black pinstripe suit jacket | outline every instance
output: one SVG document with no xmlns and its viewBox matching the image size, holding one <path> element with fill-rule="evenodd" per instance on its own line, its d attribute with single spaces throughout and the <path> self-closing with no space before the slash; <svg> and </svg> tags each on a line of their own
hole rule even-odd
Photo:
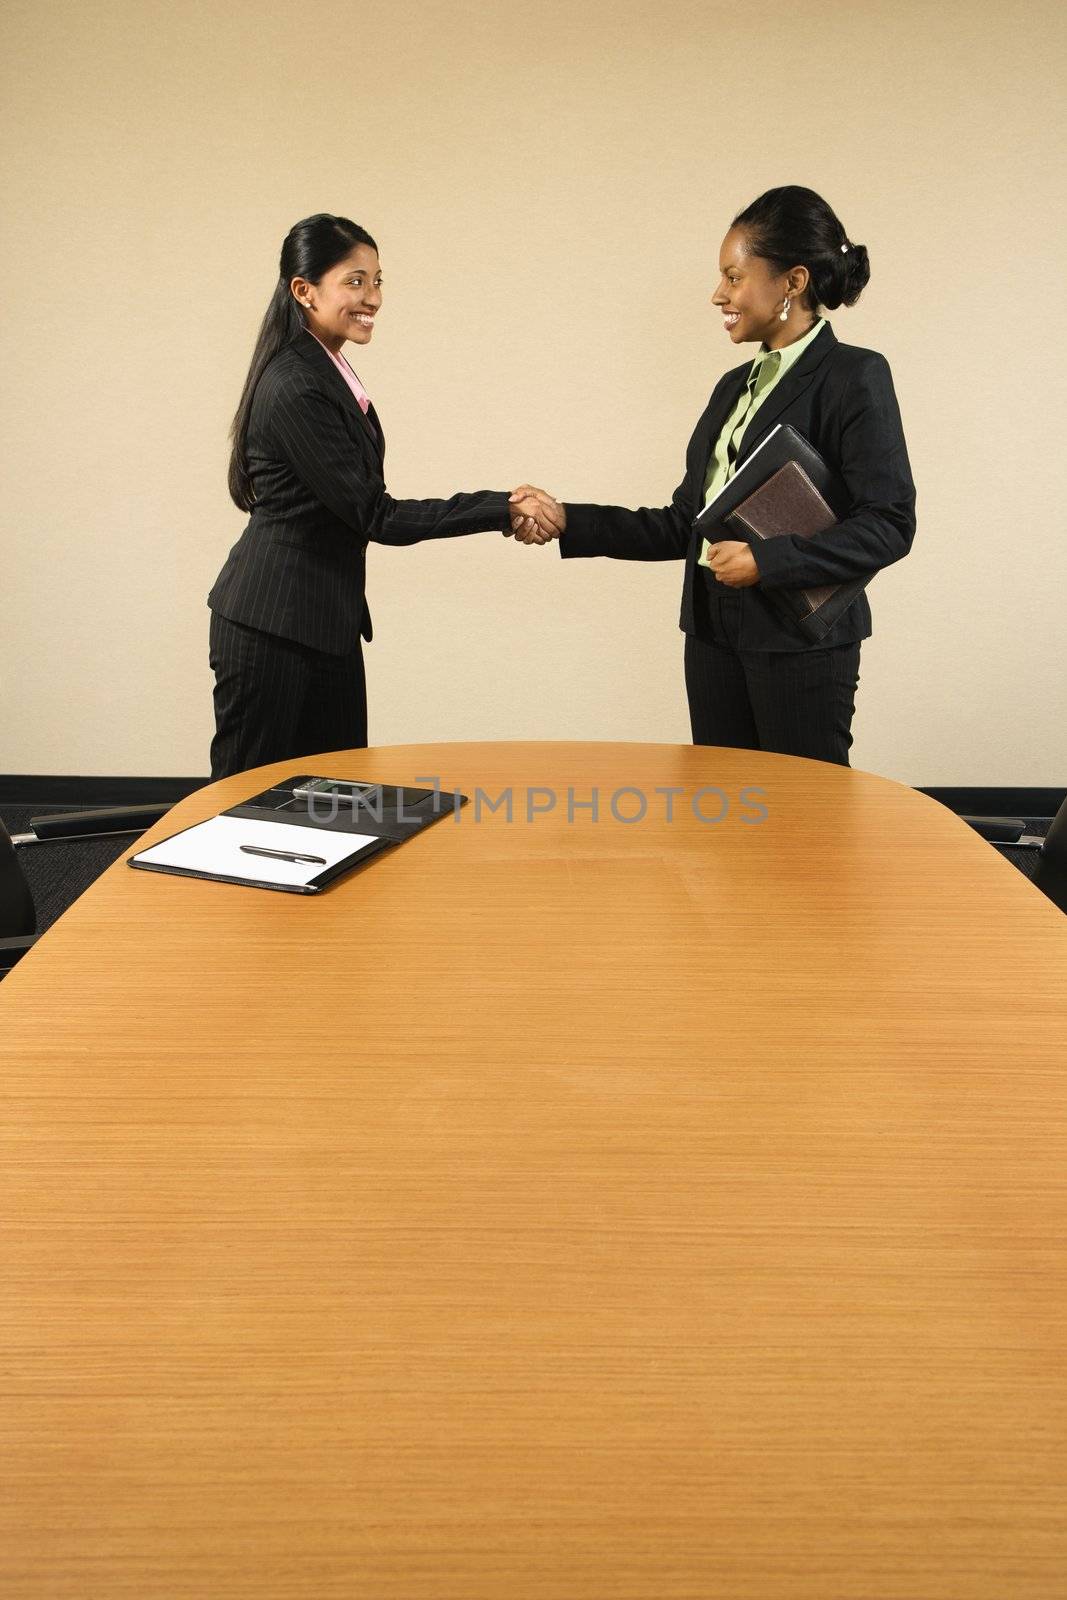
<svg viewBox="0 0 1067 1600">
<path fill-rule="evenodd" d="M 739 648 L 760 651 L 794 651 L 813 648 L 801 633 L 780 617 L 765 595 L 771 587 L 805 587 L 837 583 L 872 573 L 908 554 L 915 530 L 915 489 L 888 362 L 878 352 L 839 343 L 827 323 L 789 372 L 777 383 L 745 432 L 737 457 L 740 466 L 776 423 L 790 423 L 813 444 L 842 479 L 852 504 L 848 515 L 816 540 L 786 536 L 760 543 L 754 551 L 761 574 L 758 585 L 742 588 L 725 587 L 697 563 L 704 537 L 693 521 L 703 506 L 707 469 L 716 440 L 746 381 L 751 362 L 729 371 L 717 384 L 689 442 L 685 476 L 666 507 L 635 510 L 611 506 L 567 504 L 567 528 L 560 545 L 563 557 L 600 555 L 635 560 L 685 560 L 680 626 L 686 633 Z M 824 647 L 854 642 L 871 634 L 871 612 L 863 594 L 847 609 L 823 642 Z"/>
<path fill-rule="evenodd" d="M 482 491 L 441 500 L 394 500 L 386 491 L 383 473 L 384 440 L 374 408 L 366 416 L 325 350 L 309 333 L 302 333 L 269 363 L 254 392 L 246 447 L 256 502 L 248 525 L 228 557 L 208 597 L 208 606 L 224 617 L 332 654 L 345 654 L 372 632 L 365 600 L 365 559 L 368 541 L 397 545 L 509 527 L 507 492 Z"/>
</svg>

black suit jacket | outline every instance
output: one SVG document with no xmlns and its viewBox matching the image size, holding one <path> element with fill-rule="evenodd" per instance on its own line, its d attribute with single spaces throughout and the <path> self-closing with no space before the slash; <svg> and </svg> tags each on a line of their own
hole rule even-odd
<svg viewBox="0 0 1067 1600">
<path fill-rule="evenodd" d="M 597 505 L 567 505 L 567 530 L 560 542 L 563 557 L 600 555 L 637 560 L 686 560 L 680 623 L 686 633 L 748 650 L 791 651 L 813 648 L 801 632 L 779 616 L 765 595 L 773 587 L 804 587 L 834 583 L 872 573 L 906 555 L 915 531 L 915 491 L 889 366 L 879 353 L 839 343 L 826 323 L 792 369 L 776 385 L 746 430 L 737 456 L 740 465 L 776 423 L 790 423 L 813 444 L 842 479 L 851 502 L 848 515 L 816 540 L 786 536 L 753 545 L 761 580 L 754 586 L 730 589 L 697 564 L 704 535 L 692 525 L 704 502 L 704 486 L 713 446 L 747 379 L 750 361 L 726 374 L 716 386 L 688 445 L 685 475 L 667 508 L 635 510 Z M 861 639 L 871 634 L 870 606 L 864 594 L 845 612 L 823 642 L 828 647 Z"/>
<path fill-rule="evenodd" d="M 427 539 L 509 528 L 507 492 L 482 491 L 441 500 L 394 500 L 386 491 L 383 473 L 384 440 L 374 408 L 365 416 L 340 372 L 318 341 L 302 332 L 269 363 L 257 385 L 252 404 L 246 447 L 256 501 L 247 527 L 231 551 L 207 599 L 210 608 L 227 618 L 332 654 L 345 654 L 373 633 L 365 600 L 365 557 L 369 541 L 402 546 Z"/>
</svg>

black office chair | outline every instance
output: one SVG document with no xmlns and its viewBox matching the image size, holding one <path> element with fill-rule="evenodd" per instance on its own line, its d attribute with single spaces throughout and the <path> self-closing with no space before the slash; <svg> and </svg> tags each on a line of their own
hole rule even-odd
<svg viewBox="0 0 1067 1600">
<path fill-rule="evenodd" d="M 0 819 L 0 977 L 10 970 L 37 939 L 37 918 L 32 894 L 15 849 L 51 842 L 138 835 L 171 808 L 168 803 L 119 807 L 36 816 L 30 819 L 27 832 L 11 836 Z"/>
<path fill-rule="evenodd" d="M 17 859 L 11 837 L 0 820 L 0 975 L 9 970 L 36 938 L 36 914 L 30 889 Z"/>
<path fill-rule="evenodd" d="M 1067 914 L 1067 799 L 1064 799 L 1044 838 L 1025 834 L 1025 823 L 1020 819 L 967 816 L 961 818 L 992 843 L 1012 848 L 1036 849 L 1039 854 L 1030 880 L 1063 911 Z"/>
</svg>

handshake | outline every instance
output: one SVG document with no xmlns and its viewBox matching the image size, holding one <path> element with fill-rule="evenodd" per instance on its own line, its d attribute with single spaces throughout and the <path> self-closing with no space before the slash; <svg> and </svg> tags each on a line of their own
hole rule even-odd
<svg viewBox="0 0 1067 1600">
<path fill-rule="evenodd" d="M 566 514 L 563 506 L 544 490 L 525 484 L 520 486 L 510 496 L 511 530 L 505 530 L 504 537 L 514 537 L 519 543 L 543 545 L 559 537 L 566 527 Z"/>
</svg>

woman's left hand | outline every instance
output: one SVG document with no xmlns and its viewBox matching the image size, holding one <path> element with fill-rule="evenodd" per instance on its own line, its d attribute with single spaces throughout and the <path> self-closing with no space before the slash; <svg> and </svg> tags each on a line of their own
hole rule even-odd
<svg viewBox="0 0 1067 1600">
<path fill-rule="evenodd" d="M 545 491 L 525 483 L 510 494 L 511 527 L 503 532 L 505 537 L 515 536 L 517 542 L 542 545 L 560 537 L 566 526 L 566 514 L 564 506 Z"/>
<path fill-rule="evenodd" d="M 749 544 L 742 541 L 725 541 L 708 545 L 708 559 L 710 568 L 717 581 L 731 587 L 741 587 L 755 585 L 759 580 L 759 570 Z"/>
</svg>

